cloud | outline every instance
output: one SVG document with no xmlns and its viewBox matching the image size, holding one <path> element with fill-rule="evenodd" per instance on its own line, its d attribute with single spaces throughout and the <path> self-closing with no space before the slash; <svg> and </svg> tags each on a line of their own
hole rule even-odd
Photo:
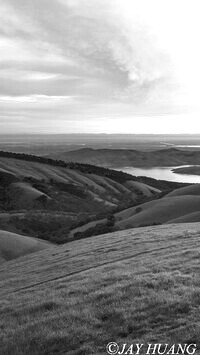
<svg viewBox="0 0 200 355">
<path fill-rule="evenodd" d="M 144 112 L 144 113 L 165 111 L 172 97 L 173 88 L 169 58 L 158 49 L 154 43 L 154 39 L 143 26 L 131 22 L 121 15 L 118 5 L 121 1 L 107 0 L 17 0 L 7 0 L 6 4 L 0 4 L 1 21 L 0 28 L 0 110 L 2 106 L 2 98 L 5 111 L 5 102 L 19 103 L 14 110 L 21 113 L 23 117 L 28 116 L 34 120 L 35 111 L 37 111 L 37 125 L 39 113 L 42 119 L 51 115 L 49 105 L 51 101 L 51 109 L 57 117 L 68 121 L 82 117 L 89 117 L 93 119 L 110 115 L 114 117 L 119 113 L 128 112 L 128 115 Z M 12 114 L 13 110 L 7 107 L 7 114 Z M 31 104 L 35 101 L 36 109 Z M 69 96 L 74 100 L 67 100 Z M 55 97 L 60 97 L 59 102 Z M 49 97 L 49 100 L 43 99 Z"/>
<path fill-rule="evenodd" d="M 9 28 L 2 44 L 5 55 L 5 59 L 12 59 L 15 51 L 18 61 L 26 59 L 33 62 L 41 56 L 44 61 L 48 61 L 51 56 L 57 55 L 58 59 L 66 60 L 66 69 L 68 76 L 70 70 L 79 66 L 80 80 L 82 80 L 82 76 L 90 76 L 88 87 L 92 88 L 91 95 L 95 94 L 93 86 L 91 83 L 91 72 L 95 83 L 99 80 L 97 86 L 102 87 L 102 95 L 107 86 L 110 92 L 110 86 L 115 94 L 120 90 L 127 92 L 127 87 L 132 88 L 136 91 L 156 83 L 163 78 L 162 66 L 163 58 L 153 46 L 150 39 L 142 30 L 136 30 L 133 34 L 130 30 L 120 19 L 112 13 L 112 1 L 109 7 L 106 1 L 87 2 L 82 0 L 73 2 L 69 1 L 43 0 L 42 2 L 38 0 L 19 0 L 17 4 L 14 0 L 10 0 L 9 5 L 12 9 L 14 19 L 11 34 Z M 69 69 L 67 63 L 70 60 L 72 64 Z M 19 36 L 19 27 L 21 31 Z"/>
</svg>

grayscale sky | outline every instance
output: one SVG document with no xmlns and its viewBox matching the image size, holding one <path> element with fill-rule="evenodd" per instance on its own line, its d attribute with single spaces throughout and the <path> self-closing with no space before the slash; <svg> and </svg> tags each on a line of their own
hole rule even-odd
<svg viewBox="0 0 200 355">
<path fill-rule="evenodd" d="M 200 101 L 199 97 L 200 69 L 200 23 L 199 19 L 200 7 L 199 0 L 5 0 L 0 3 L 0 133 L 7 133 L 164 133 L 200 133 Z"/>
</svg>

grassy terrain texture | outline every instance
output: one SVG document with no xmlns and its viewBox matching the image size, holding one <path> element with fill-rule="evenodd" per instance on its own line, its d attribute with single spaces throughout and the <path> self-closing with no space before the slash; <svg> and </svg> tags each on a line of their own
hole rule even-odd
<svg viewBox="0 0 200 355">
<path fill-rule="evenodd" d="M 0 334 L 1 354 L 8 355 L 32 355 L 67 354 L 71 355 L 96 354 L 106 354 L 106 343 L 114 341 L 120 344 L 127 343 L 196 343 L 198 350 L 200 345 L 200 322 L 199 318 L 200 300 L 200 223 L 191 224 L 165 225 L 128 230 L 72 242 L 67 244 L 26 256 L 2 265 L 0 269 Z"/>
</svg>

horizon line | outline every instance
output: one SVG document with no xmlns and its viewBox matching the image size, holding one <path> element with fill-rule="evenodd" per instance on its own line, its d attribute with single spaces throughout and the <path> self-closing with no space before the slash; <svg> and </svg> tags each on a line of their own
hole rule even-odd
<svg viewBox="0 0 200 355">
<path fill-rule="evenodd" d="M 50 135 L 48 136 L 53 136 L 58 135 L 56 136 L 67 135 L 92 135 L 104 135 L 108 136 L 112 135 L 117 136 L 138 136 L 142 135 L 149 136 L 167 136 L 165 135 L 173 136 L 171 135 L 181 136 L 186 135 L 184 136 L 199 135 L 200 137 L 200 132 L 198 133 L 102 133 L 104 132 L 100 133 L 73 133 L 75 132 L 67 133 L 31 133 L 25 132 L 27 133 L 21 133 L 17 132 L 17 133 L 12 132 L 10 133 L 0 133 L 0 136 L 11 136 L 15 135 L 28 136 L 37 136 L 35 135 L 42 136 L 46 135 L 44 136 Z"/>
</svg>

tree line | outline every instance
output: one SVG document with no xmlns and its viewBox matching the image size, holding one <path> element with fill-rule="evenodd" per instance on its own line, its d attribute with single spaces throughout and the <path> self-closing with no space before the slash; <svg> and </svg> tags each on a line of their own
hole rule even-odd
<svg viewBox="0 0 200 355">
<path fill-rule="evenodd" d="M 66 162 L 62 160 L 58 160 L 50 158 L 23 153 L 19 153 L 3 151 L 0 151 L 0 157 L 11 158 L 15 159 L 28 161 L 32 162 L 36 162 L 53 166 L 62 167 L 74 170 L 77 170 L 83 173 L 92 174 L 94 174 L 104 176 L 116 181 L 116 182 L 123 183 L 127 181 L 128 180 L 133 180 L 137 181 L 137 179 L 131 175 L 123 172 L 111 169 L 101 167 L 89 164 L 85 164 L 74 162 Z"/>
<path fill-rule="evenodd" d="M 73 162 L 66 162 L 62 160 L 58 160 L 50 158 L 23 153 L 19 153 L 4 151 L 0 151 L 0 157 L 12 158 L 22 160 L 41 163 L 46 164 L 53 166 L 62 167 L 74 170 L 84 173 L 90 174 L 94 174 L 109 178 L 121 184 L 122 184 L 129 180 L 141 182 L 148 184 L 161 190 L 166 193 L 176 188 L 188 185 L 188 184 L 179 183 L 170 181 L 158 180 L 144 176 L 136 177 L 130 174 L 120 171 L 89 164 Z"/>
</svg>

